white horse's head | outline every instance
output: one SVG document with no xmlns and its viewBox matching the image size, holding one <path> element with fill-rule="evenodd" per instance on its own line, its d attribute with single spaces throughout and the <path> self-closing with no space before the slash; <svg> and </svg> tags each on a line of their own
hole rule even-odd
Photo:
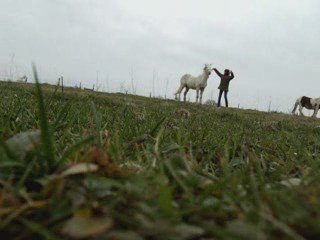
<svg viewBox="0 0 320 240">
<path fill-rule="evenodd" d="M 211 64 L 205 64 L 204 69 L 203 69 L 207 75 L 210 75 L 211 74 L 212 68 Z"/>
</svg>

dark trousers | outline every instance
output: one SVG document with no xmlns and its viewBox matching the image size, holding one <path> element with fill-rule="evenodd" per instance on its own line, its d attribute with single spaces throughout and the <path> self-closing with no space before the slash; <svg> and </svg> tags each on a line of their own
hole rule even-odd
<svg viewBox="0 0 320 240">
<path fill-rule="evenodd" d="M 221 100 L 222 94 L 224 91 L 225 104 L 227 108 L 228 106 L 228 101 L 227 97 L 228 91 L 220 90 L 218 99 L 218 103 L 217 105 L 219 108 L 221 104 Z"/>
</svg>

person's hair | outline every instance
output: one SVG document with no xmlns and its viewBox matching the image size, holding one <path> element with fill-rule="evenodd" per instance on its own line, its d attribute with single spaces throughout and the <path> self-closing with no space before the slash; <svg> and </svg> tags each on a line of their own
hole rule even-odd
<svg viewBox="0 0 320 240">
<path fill-rule="evenodd" d="M 225 74 L 229 75 L 230 74 L 230 70 L 229 69 L 225 69 L 224 72 Z"/>
</svg>

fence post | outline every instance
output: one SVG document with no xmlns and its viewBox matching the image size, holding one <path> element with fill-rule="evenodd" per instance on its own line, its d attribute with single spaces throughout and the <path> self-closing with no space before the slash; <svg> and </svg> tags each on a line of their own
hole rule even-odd
<svg viewBox="0 0 320 240">
<path fill-rule="evenodd" d="M 61 81 L 62 93 L 64 92 L 64 87 L 63 76 L 61 76 Z"/>
</svg>

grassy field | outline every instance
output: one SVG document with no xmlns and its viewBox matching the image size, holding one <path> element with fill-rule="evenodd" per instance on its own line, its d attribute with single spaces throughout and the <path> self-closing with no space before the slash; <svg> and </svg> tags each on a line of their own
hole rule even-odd
<svg viewBox="0 0 320 240">
<path fill-rule="evenodd" d="M 1 105 L 0 114 L 1 147 L 0 152 L 0 239 L 112 239 L 117 240 L 160 239 L 318 239 L 320 235 L 320 120 L 277 113 L 266 113 L 250 110 L 217 108 L 210 106 L 141 97 L 132 95 L 99 93 L 77 89 L 65 88 L 63 94 L 60 88 L 48 85 L 41 85 L 0 82 Z"/>
</svg>

